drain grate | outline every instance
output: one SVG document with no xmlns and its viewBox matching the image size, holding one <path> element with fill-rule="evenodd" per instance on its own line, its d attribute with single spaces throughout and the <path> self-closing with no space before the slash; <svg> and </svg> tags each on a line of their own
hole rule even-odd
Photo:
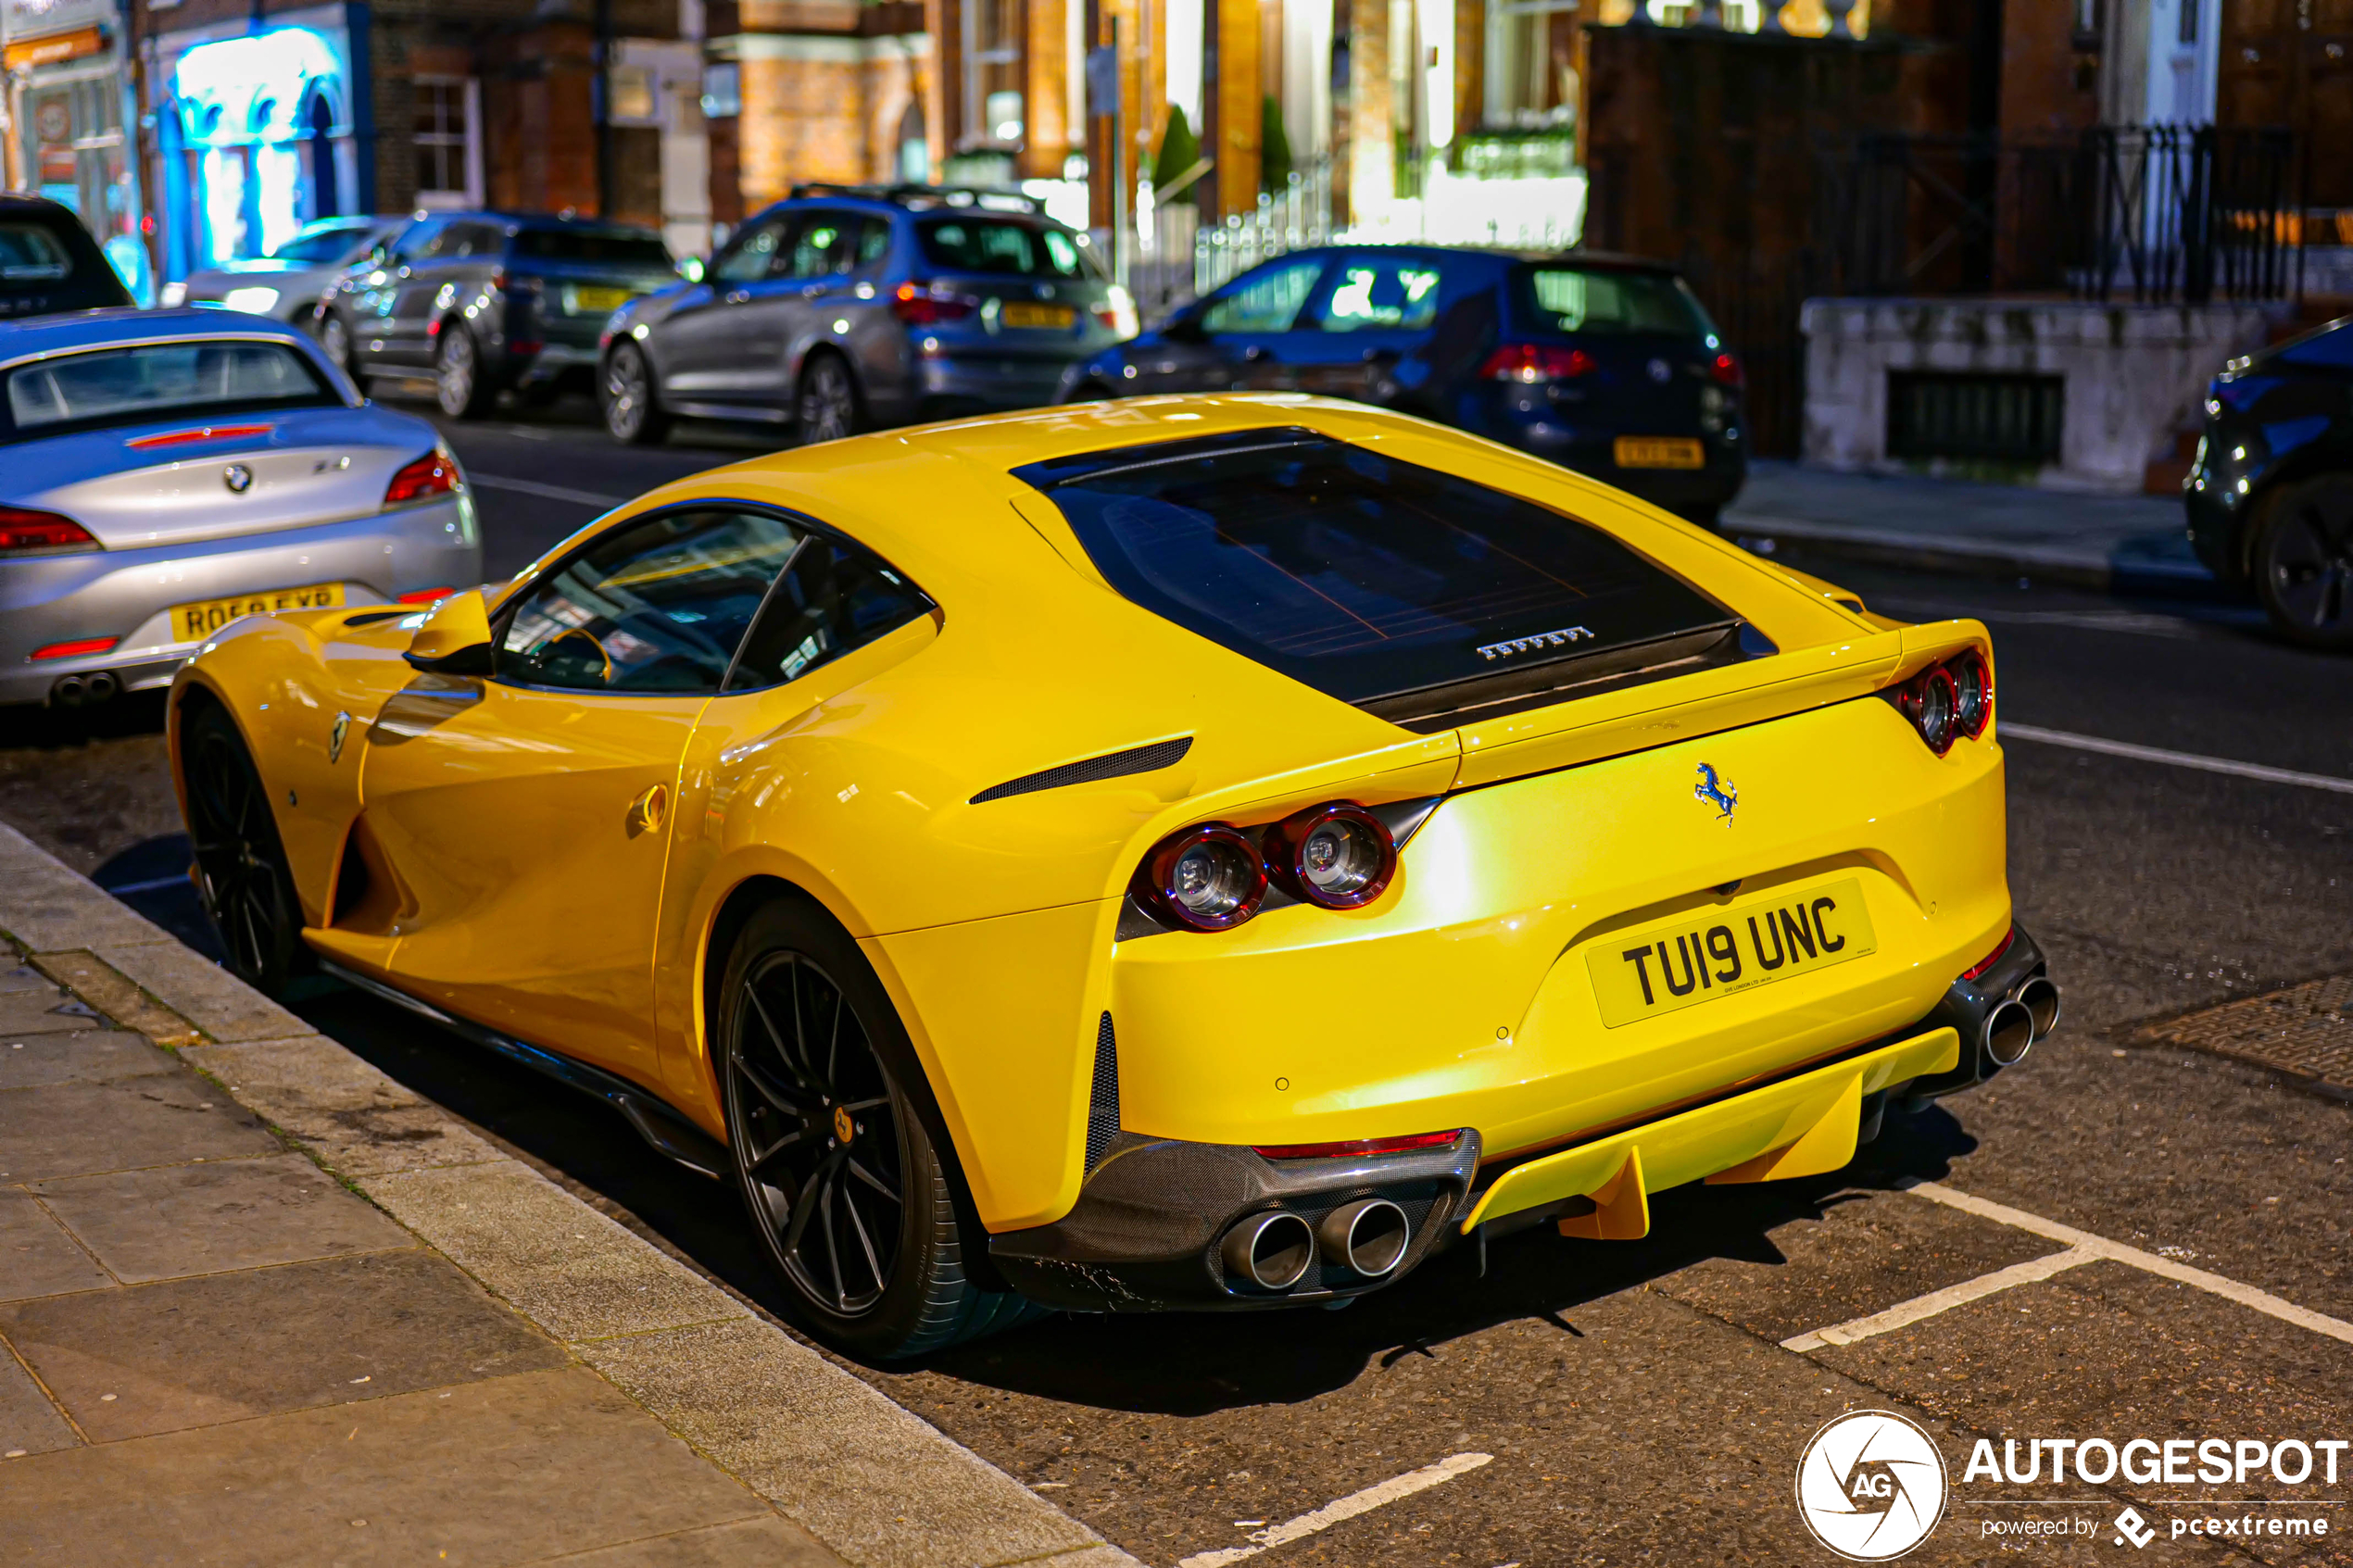
<svg viewBox="0 0 2353 1568">
<path fill-rule="evenodd" d="M 2319 980 L 2269 995 L 2233 1002 L 2142 1030 L 2134 1038 L 2143 1044 L 2173 1044 L 2202 1050 L 2315 1081 L 2312 1086 L 2340 1098 L 2353 1098 L 2353 974 Z"/>
</svg>

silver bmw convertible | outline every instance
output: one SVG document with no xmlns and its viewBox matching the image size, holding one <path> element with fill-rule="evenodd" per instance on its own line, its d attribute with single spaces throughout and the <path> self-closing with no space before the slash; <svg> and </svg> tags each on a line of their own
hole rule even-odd
<svg viewBox="0 0 2353 1568">
<path fill-rule="evenodd" d="M 0 325 L 0 701 L 78 705 L 163 684 L 211 633 L 245 614 L 345 605 L 427 603 L 482 579 L 482 552 L 473 502 L 457 460 L 428 422 L 370 404 L 300 330 L 257 318 L 195 308 L 161 311 L 102 310 Z"/>
</svg>

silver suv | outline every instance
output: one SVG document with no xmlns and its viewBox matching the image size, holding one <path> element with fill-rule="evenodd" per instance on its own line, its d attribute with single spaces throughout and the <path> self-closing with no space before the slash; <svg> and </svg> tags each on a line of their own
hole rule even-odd
<svg viewBox="0 0 2353 1568">
<path fill-rule="evenodd" d="M 1015 194 L 928 188 L 805 187 L 746 222 L 711 259 L 701 282 L 669 288 L 616 310 L 604 330 L 599 390 L 609 433 L 624 443 L 659 441 L 675 416 L 797 425 L 802 441 L 830 440 L 873 426 L 1051 402 L 1066 368 L 1136 332 L 1133 303 L 1108 278 L 1086 238 L 1044 216 L 1033 201 Z"/>
</svg>

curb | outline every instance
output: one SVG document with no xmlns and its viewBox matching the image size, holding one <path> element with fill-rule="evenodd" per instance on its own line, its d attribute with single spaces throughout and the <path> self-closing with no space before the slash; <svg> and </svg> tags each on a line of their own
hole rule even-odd
<svg viewBox="0 0 2353 1568">
<path fill-rule="evenodd" d="M 4 823 L 0 823 L 0 931 L 29 950 L 34 965 L 98 1011 L 174 1050 L 245 1107 L 503 1300 L 712 1462 L 799 1524 L 854 1568 L 1142 1568 L 1137 1560 L 628 1229 L 474 1135 L 440 1110 L 178 942 Z"/>
<path fill-rule="evenodd" d="M 2154 559 L 2119 561 L 2096 550 L 2045 547 L 1982 540 L 1923 537 L 1915 533 L 1856 528 L 1767 515 L 1732 513 L 1720 520 L 1719 533 L 1755 553 L 1771 557 L 1781 544 L 1796 547 L 1812 556 L 1956 575 L 1989 577 L 2026 576 L 2104 594 L 2122 585 L 2204 596 L 2218 591 L 2213 579 L 2202 567 Z"/>
</svg>

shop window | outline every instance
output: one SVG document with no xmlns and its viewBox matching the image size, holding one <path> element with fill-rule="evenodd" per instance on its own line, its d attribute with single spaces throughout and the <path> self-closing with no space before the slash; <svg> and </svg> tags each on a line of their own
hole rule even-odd
<svg viewBox="0 0 2353 1568">
<path fill-rule="evenodd" d="M 479 83 L 476 79 L 422 75 L 414 79 L 415 106 L 413 136 L 417 160 L 417 207 L 429 210 L 472 207 L 482 205 Z"/>
<path fill-rule="evenodd" d="M 1024 6 L 1021 0 L 968 0 L 963 9 L 964 34 L 963 145 L 1018 147 L 1026 132 L 1026 107 L 1023 94 L 1023 36 Z"/>
</svg>

